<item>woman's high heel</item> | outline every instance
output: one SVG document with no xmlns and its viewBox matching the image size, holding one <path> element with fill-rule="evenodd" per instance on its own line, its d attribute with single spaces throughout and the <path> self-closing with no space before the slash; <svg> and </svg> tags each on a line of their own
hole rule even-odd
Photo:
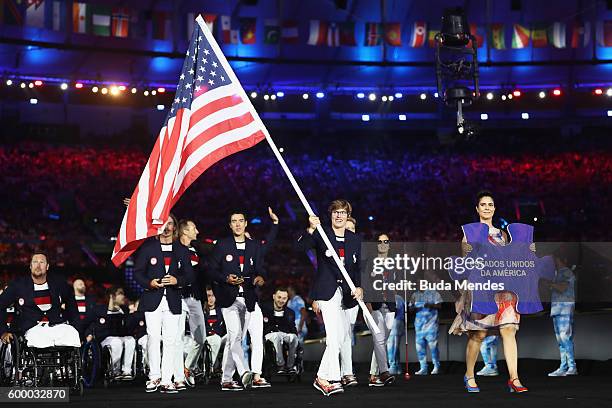
<svg viewBox="0 0 612 408">
<path fill-rule="evenodd" d="M 478 386 L 473 387 L 468 384 L 469 380 L 474 379 L 474 377 L 470 377 L 464 376 L 464 384 L 466 389 L 468 393 L 476 393 L 480 392 L 480 390 Z"/>
<path fill-rule="evenodd" d="M 514 393 L 512 392 L 520 393 L 527 392 L 528 390 L 529 389 L 521 385 L 519 386 L 518 386 L 513 383 L 519 379 L 515 378 L 513 379 L 508 380 L 508 386 L 509 392 Z"/>
</svg>

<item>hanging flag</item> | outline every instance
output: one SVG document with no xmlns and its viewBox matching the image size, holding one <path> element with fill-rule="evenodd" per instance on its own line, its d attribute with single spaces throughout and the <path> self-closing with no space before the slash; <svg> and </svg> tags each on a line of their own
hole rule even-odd
<svg viewBox="0 0 612 408">
<path fill-rule="evenodd" d="M 519 49 L 527 47 L 529 43 L 530 34 L 530 30 L 526 27 L 519 24 L 513 24 L 512 49 Z"/>
<path fill-rule="evenodd" d="M 171 21 L 170 16 L 168 12 L 161 11 L 157 11 L 153 13 L 152 38 L 156 40 L 166 40 L 170 38 L 171 32 Z"/>
<path fill-rule="evenodd" d="M 76 33 L 88 33 L 87 7 L 88 7 L 86 3 L 76 2 L 73 5 L 73 20 L 72 18 L 73 32 Z"/>
<path fill-rule="evenodd" d="M 571 45 L 572 48 L 576 48 L 585 47 L 589 45 L 590 41 L 591 31 L 591 26 L 589 22 L 574 21 L 572 26 Z"/>
<path fill-rule="evenodd" d="M 214 23 L 218 15 L 214 14 L 198 13 L 191 12 L 187 14 L 187 38 L 190 38 L 196 23 L 195 21 L 196 17 L 200 14 L 204 19 L 209 30 L 214 34 Z"/>
<path fill-rule="evenodd" d="M 277 19 L 264 19 L 264 44 L 274 45 L 279 43 L 280 39 L 281 32 L 279 24 Z"/>
<path fill-rule="evenodd" d="M 50 21 L 48 25 L 49 28 L 56 31 L 62 31 L 65 29 L 66 17 L 66 5 L 61 1 L 53 1 L 51 12 Z"/>
<path fill-rule="evenodd" d="M 26 25 L 31 27 L 44 28 L 45 26 L 45 0 L 26 0 Z"/>
<path fill-rule="evenodd" d="M 319 45 L 324 45 L 328 43 L 328 38 L 329 24 L 326 22 L 318 20 L 310 20 L 310 29 L 309 38 L 307 43 L 314 46 Z"/>
<path fill-rule="evenodd" d="M 504 29 L 504 25 L 500 23 L 491 24 L 491 44 L 494 49 L 506 49 L 505 42 Z"/>
<path fill-rule="evenodd" d="M 130 38 L 137 39 L 143 39 L 148 38 L 147 33 L 147 23 L 149 19 L 147 19 L 147 12 L 143 11 L 131 10 L 130 19 L 129 26 L 130 24 L 129 33 Z"/>
<path fill-rule="evenodd" d="M 341 46 L 356 46 L 355 31 L 355 22 L 343 22 L 339 24 L 339 41 Z"/>
<path fill-rule="evenodd" d="M 112 35 L 115 37 L 127 38 L 129 34 L 130 12 L 127 8 L 114 8 L 112 12 L 112 20 L 111 27 Z"/>
<path fill-rule="evenodd" d="M 110 36 L 111 30 L 111 11 L 110 7 L 98 5 L 92 5 L 91 8 L 92 12 L 91 19 L 91 30 L 92 34 L 100 36 Z"/>
<path fill-rule="evenodd" d="M 267 131 L 211 33 L 207 29 L 202 19 L 198 19 L 200 23 L 195 26 L 173 101 L 143 172 L 136 186 L 122 221 L 111 259 L 116 266 L 121 265 L 141 244 L 144 239 L 160 234 L 171 210 L 189 186 L 203 173 L 214 164 L 228 156 L 253 146 L 265 139 Z"/>
<path fill-rule="evenodd" d="M 548 40 L 551 45 L 556 48 L 566 48 L 566 24 L 561 22 L 555 22 L 548 30 Z M 535 37 L 534 39 L 534 47 L 535 45 Z"/>
<path fill-rule="evenodd" d="M 240 36 L 242 44 L 251 45 L 256 43 L 256 18 L 240 18 Z"/>
<path fill-rule="evenodd" d="M 425 21 L 416 21 L 414 24 L 413 32 L 412 36 L 411 47 L 423 47 L 425 44 L 427 38 L 426 25 Z"/>
<path fill-rule="evenodd" d="M 281 37 L 283 42 L 289 44 L 297 44 L 299 40 L 299 34 L 298 25 L 297 21 L 291 20 L 285 20 L 282 24 Z"/>
<path fill-rule="evenodd" d="M 326 44 L 331 47 L 336 47 L 340 45 L 340 34 L 339 36 L 340 30 L 338 24 L 339 23 L 331 22 L 328 26 Z"/>
<path fill-rule="evenodd" d="M 368 22 L 365 26 L 365 46 L 378 46 L 382 44 L 383 36 L 383 32 L 381 23 Z"/>
<path fill-rule="evenodd" d="M 473 23 L 470 23 L 469 26 L 471 35 L 475 37 L 476 41 L 476 47 L 478 48 L 482 48 L 484 44 L 484 36 L 479 31 L 477 24 Z M 467 43 L 467 47 L 471 48 L 472 46 L 471 40 Z"/>
<path fill-rule="evenodd" d="M 232 29 L 231 16 L 221 16 L 221 21 L 222 39 L 224 44 L 238 44 L 238 30 Z"/>
<path fill-rule="evenodd" d="M 612 20 L 607 20 L 598 22 L 596 28 L 597 44 L 602 47 L 612 47 Z"/>
<path fill-rule="evenodd" d="M 387 45 L 392 46 L 401 46 L 401 23 L 391 22 L 389 23 L 384 23 L 383 27 L 384 31 L 384 38 Z"/>
<path fill-rule="evenodd" d="M 533 47 L 538 48 L 548 47 L 548 32 L 549 26 L 546 24 L 536 24 L 533 28 L 531 34 Z"/>
<path fill-rule="evenodd" d="M 436 41 L 435 37 L 439 32 L 439 30 L 429 30 L 428 33 L 428 46 L 432 48 L 435 48 L 436 46 Z"/>
</svg>

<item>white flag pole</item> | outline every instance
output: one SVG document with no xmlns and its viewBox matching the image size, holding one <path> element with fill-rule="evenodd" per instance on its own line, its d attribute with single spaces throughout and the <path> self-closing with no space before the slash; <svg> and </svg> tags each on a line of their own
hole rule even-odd
<svg viewBox="0 0 612 408">
<path fill-rule="evenodd" d="M 251 101 L 228 62 L 201 15 L 199 15 L 196 20 L 212 49 L 232 83 L 238 84 L 236 91 L 242 98 L 245 103 L 249 105 L 249 111 L 262 130 L 270 147 L 281 166 L 294 189 L 306 211 L 311 216 L 315 214 L 308 202 L 290 170 L 271 137 L 266 127 L 251 102 Z M 334 260 L 342 275 L 352 292 L 354 292 L 356 288 L 353 282 L 323 229 L 319 224 L 317 230 L 328 249 L 332 254 Z M 376 334 L 380 332 L 377 325 L 362 299 L 357 302 L 362 309 L 363 314 Z M 204 51 L 199 49 L 198 54 Z"/>
</svg>

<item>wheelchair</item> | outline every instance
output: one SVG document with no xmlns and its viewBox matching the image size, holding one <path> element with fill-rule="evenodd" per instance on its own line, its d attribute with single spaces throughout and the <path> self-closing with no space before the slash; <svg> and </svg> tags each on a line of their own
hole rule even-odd
<svg viewBox="0 0 612 408">
<path fill-rule="evenodd" d="M 4 386 L 24 387 L 59 386 L 69 386 L 71 394 L 83 396 L 84 392 L 84 381 L 83 377 L 81 353 L 79 347 L 58 346 L 43 348 L 36 348 L 27 346 L 27 342 L 24 336 L 20 334 L 14 334 L 13 338 L 9 344 L 3 344 L 0 348 L 1 367 L 0 374 L 0 383 Z"/>
<path fill-rule="evenodd" d="M 87 388 L 94 387 L 100 376 L 104 388 L 108 388 L 113 384 L 120 381 L 116 376 L 112 369 L 112 360 L 109 346 L 101 347 L 96 340 L 84 343 L 81 349 L 81 355 L 83 370 L 84 383 Z M 144 351 L 140 345 L 136 344 L 134 356 L 132 363 L 132 371 L 133 377 L 132 381 L 138 378 L 143 378 L 148 376 L 148 367 L 143 366 L 142 358 Z"/>
<path fill-rule="evenodd" d="M 194 375 L 196 379 L 196 382 L 202 382 L 206 384 L 211 384 L 216 379 L 220 379 L 221 373 L 221 368 L 220 363 L 222 360 L 224 346 L 219 351 L 216 361 L 212 361 L 212 349 L 206 340 L 205 342 L 197 362 L 196 368 L 194 370 Z"/>
<path fill-rule="evenodd" d="M 277 371 L 276 358 L 276 350 L 274 344 L 270 341 L 266 339 L 264 346 L 264 357 L 262 370 L 264 374 L 264 377 L 271 381 L 273 376 L 282 376 L 286 377 L 288 382 L 301 382 L 301 376 L 304 371 L 304 361 L 303 356 L 304 352 L 303 347 L 300 343 L 296 350 L 295 362 L 294 367 L 296 372 L 292 373 L 279 374 Z M 288 354 L 289 348 L 287 344 L 283 344 L 283 354 L 286 362 Z"/>
</svg>

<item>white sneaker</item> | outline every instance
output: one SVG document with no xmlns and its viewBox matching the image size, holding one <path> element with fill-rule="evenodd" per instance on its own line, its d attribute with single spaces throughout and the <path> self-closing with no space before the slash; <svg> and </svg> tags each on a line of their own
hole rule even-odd
<svg viewBox="0 0 612 408">
<path fill-rule="evenodd" d="M 430 374 L 433 375 L 438 375 L 440 372 L 440 367 L 438 366 L 434 366 L 434 367 Z"/>
<path fill-rule="evenodd" d="M 574 376 L 578 375 L 578 372 L 576 367 L 572 367 L 567 370 L 565 374 L 567 376 Z"/>
<path fill-rule="evenodd" d="M 427 375 L 428 373 L 426 366 L 425 368 L 422 368 L 418 371 L 413 374 L 415 375 L 420 375 L 418 376 Z"/>
<path fill-rule="evenodd" d="M 161 379 L 156 379 L 158 380 L 150 380 L 146 382 L 146 387 L 145 391 L 148 393 L 156 392 L 158 389 L 160 385 Z"/>
<path fill-rule="evenodd" d="M 499 375 L 497 368 L 493 368 L 485 365 L 481 370 L 476 373 L 476 375 L 481 376 L 495 376 Z"/>
<path fill-rule="evenodd" d="M 562 368 L 558 368 L 558 369 L 548 374 L 549 377 L 562 377 L 567 375 L 567 370 L 566 370 Z"/>
</svg>

